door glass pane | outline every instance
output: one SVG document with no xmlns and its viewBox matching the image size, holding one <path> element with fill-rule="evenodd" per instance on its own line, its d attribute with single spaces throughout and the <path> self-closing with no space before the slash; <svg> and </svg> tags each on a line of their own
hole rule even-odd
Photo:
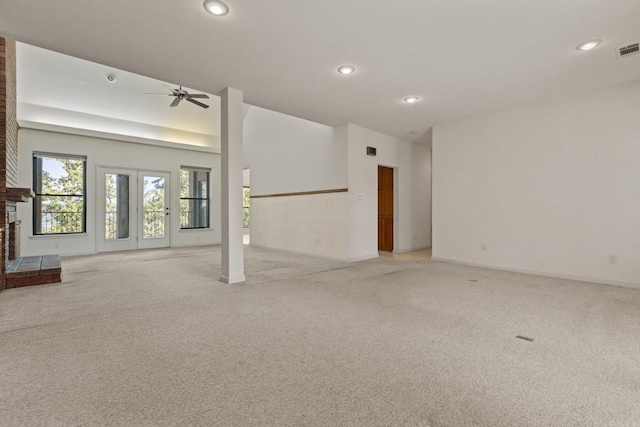
<svg viewBox="0 0 640 427">
<path fill-rule="evenodd" d="M 109 240 L 124 239 L 129 238 L 129 175 L 111 174 L 105 174 L 105 185 L 106 194 L 105 207 L 105 239 Z"/>
<path fill-rule="evenodd" d="M 144 176 L 143 185 L 143 238 L 159 238 L 164 237 L 165 233 L 165 179 L 162 177 Z"/>
</svg>

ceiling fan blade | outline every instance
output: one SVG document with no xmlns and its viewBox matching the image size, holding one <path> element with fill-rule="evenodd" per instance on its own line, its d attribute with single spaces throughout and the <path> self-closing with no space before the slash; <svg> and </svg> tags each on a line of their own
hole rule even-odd
<svg viewBox="0 0 640 427">
<path fill-rule="evenodd" d="M 208 99 L 209 97 L 208 95 L 204 94 L 187 94 L 189 95 L 185 95 L 189 98 L 204 98 Z"/>
<path fill-rule="evenodd" d="M 176 97 L 176 99 L 171 103 L 170 107 L 175 107 L 180 103 L 181 99 L 182 98 Z"/>
<path fill-rule="evenodd" d="M 157 95 L 170 96 L 174 96 L 173 94 L 163 93 L 143 93 L 146 94 Z"/>
<path fill-rule="evenodd" d="M 199 106 L 203 108 L 209 108 L 209 106 L 203 103 L 194 100 L 189 97 L 187 97 L 186 100 Z"/>
<path fill-rule="evenodd" d="M 177 89 L 175 89 L 165 84 L 161 85 L 165 87 L 168 89 L 173 93 L 177 93 Z"/>
</svg>

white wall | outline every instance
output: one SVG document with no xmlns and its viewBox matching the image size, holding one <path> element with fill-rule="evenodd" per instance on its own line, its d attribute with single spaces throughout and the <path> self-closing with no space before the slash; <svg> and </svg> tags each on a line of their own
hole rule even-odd
<svg viewBox="0 0 640 427">
<path fill-rule="evenodd" d="M 183 246 L 220 243 L 220 156 L 211 152 L 164 147 L 118 141 L 85 136 L 22 128 L 19 132 L 19 178 L 18 186 L 32 188 L 32 156 L 34 151 L 67 154 L 83 155 L 87 157 L 87 233 L 83 235 L 53 236 L 32 236 L 32 202 L 18 204 L 18 219 L 22 221 L 21 232 L 21 255 L 25 256 L 57 253 L 62 255 L 96 253 L 96 172 L 98 166 L 168 172 L 172 175 L 170 191 L 172 212 L 179 212 L 179 178 L 180 166 L 211 168 L 211 208 L 210 229 L 202 230 L 180 230 L 179 215 L 171 215 L 171 246 Z"/>
<path fill-rule="evenodd" d="M 244 124 L 244 138 L 245 168 L 250 168 L 252 196 L 344 189 L 347 188 L 347 154 L 346 127 L 338 129 L 257 107 L 251 106 L 246 113 Z M 346 192 L 251 199 L 251 245 L 260 246 L 332 258 L 347 259 L 347 231 L 346 227 L 348 198 Z"/>
<path fill-rule="evenodd" d="M 281 249 L 298 253 L 310 254 L 329 258 L 348 259 L 348 192 L 334 193 L 261 198 L 251 200 L 251 245 Z"/>
<path fill-rule="evenodd" d="M 250 106 L 244 119 L 244 136 L 245 168 L 251 168 L 251 195 L 260 195 L 325 190 L 347 188 L 347 165 L 346 144 L 336 138 L 334 128 L 257 107 Z"/>
<path fill-rule="evenodd" d="M 433 257 L 437 259 L 614 284 L 640 285 L 640 80 L 628 84 L 434 127 L 433 139 Z M 617 257 L 617 263 L 610 263 L 610 256 Z"/>
<path fill-rule="evenodd" d="M 394 252 L 399 253 L 427 248 L 431 246 L 431 198 L 430 177 L 431 169 L 430 148 L 425 146 L 401 140 L 351 124 L 348 127 L 349 229 L 349 259 L 353 260 L 377 257 L 378 249 L 377 225 L 378 205 L 378 165 L 394 168 Z M 377 157 L 366 155 L 366 146 L 376 147 Z"/>
<path fill-rule="evenodd" d="M 430 148 L 391 137 L 351 124 L 347 124 L 333 128 L 251 106 L 245 118 L 245 167 L 251 167 L 251 196 L 349 188 L 347 193 L 264 198 L 251 198 L 251 244 L 280 249 L 348 260 L 357 260 L 378 257 L 377 226 L 377 180 L 379 164 L 396 168 L 396 211 L 394 229 L 394 252 L 404 252 L 431 247 L 430 225 Z M 378 148 L 378 157 L 366 156 L 366 146 Z"/>
</svg>

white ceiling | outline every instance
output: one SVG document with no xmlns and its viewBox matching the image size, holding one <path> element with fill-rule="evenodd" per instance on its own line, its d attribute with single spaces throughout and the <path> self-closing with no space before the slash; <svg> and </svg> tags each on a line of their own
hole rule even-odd
<svg viewBox="0 0 640 427">
<path fill-rule="evenodd" d="M 618 60 L 615 48 L 640 41 L 640 1 L 636 0 L 396 0 L 227 0 L 231 14 L 217 18 L 205 12 L 201 0 L 79 0 L 31 1 L 0 0 L 0 35 L 123 70 L 215 94 L 229 86 L 242 90 L 247 103 L 332 126 L 350 122 L 399 138 L 420 141 L 434 124 L 569 94 L 640 79 L 640 55 Z M 600 37 L 605 43 L 589 53 L 574 50 L 580 42 Z M 337 75 L 337 67 L 344 64 L 354 65 L 358 71 L 350 76 Z M 422 99 L 414 105 L 404 104 L 402 98 L 416 94 Z"/>
<path fill-rule="evenodd" d="M 18 118 L 23 127 L 28 122 L 76 128 L 148 139 L 207 147 L 219 150 L 220 134 L 220 97 L 209 94 L 210 99 L 198 99 L 210 107 L 206 110 L 184 100 L 175 108 L 169 107 L 174 98 L 164 82 L 25 44 L 19 42 L 17 48 Z M 108 81 L 108 75 L 115 76 L 115 81 Z M 197 93 L 189 88 L 182 88 L 192 93 Z"/>
</svg>

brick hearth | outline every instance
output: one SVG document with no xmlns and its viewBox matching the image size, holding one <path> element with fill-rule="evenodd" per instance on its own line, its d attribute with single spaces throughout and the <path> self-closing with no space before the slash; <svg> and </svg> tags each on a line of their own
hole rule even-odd
<svg viewBox="0 0 640 427">
<path fill-rule="evenodd" d="M 45 256 L 21 257 L 7 262 L 6 279 L 6 289 L 61 282 L 61 267 L 60 260 L 58 255 L 47 255 Z"/>
</svg>

